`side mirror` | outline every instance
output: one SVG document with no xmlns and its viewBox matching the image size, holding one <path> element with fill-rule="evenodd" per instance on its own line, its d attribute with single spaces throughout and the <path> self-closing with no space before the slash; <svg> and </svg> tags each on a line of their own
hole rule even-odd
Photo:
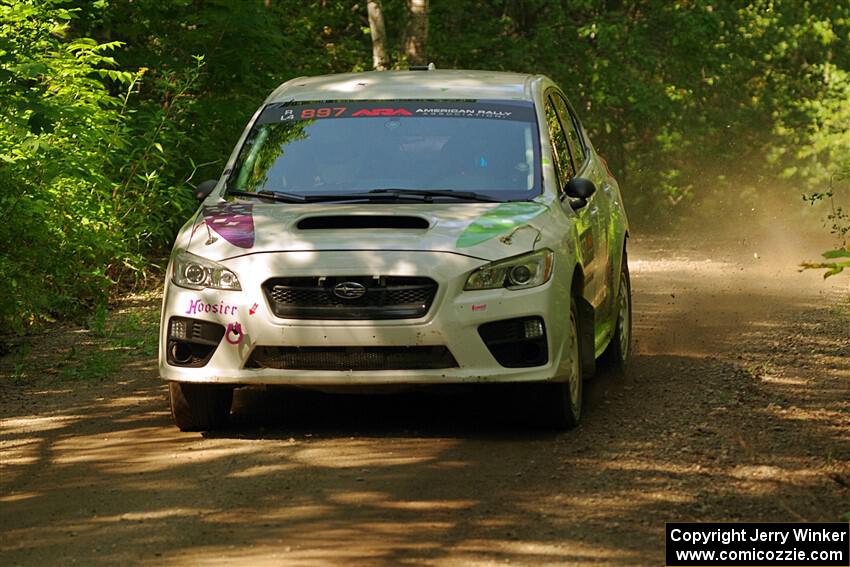
<svg viewBox="0 0 850 567">
<path fill-rule="evenodd" d="M 203 201 L 213 190 L 216 186 L 219 180 L 208 180 L 203 182 L 198 185 L 195 191 L 195 196 L 198 201 Z"/>
<path fill-rule="evenodd" d="M 595 185 L 590 179 L 575 177 L 566 184 L 565 193 L 571 200 L 570 205 L 573 210 L 581 209 L 587 205 L 587 199 L 591 197 L 596 191 Z"/>
</svg>

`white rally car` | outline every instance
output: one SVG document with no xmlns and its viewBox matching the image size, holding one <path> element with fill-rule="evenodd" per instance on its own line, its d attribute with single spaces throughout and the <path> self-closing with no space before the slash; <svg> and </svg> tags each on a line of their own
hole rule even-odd
<svg viewBox="0 0 850 567">
<path fill-rule="evenodd" d="M 435 71 L 374 72 L 293 79 L 275 90 L 251 119 L 219 179 L 201 184 L 197 193 L 202 205 L 178 235 L 168 268 L 162 311 L 159 363 L 161 377 L 169 382 L 172 414 L 180 430 L 209 430 L 227 423 L 235 387 L 250 385 L 293 385 L 318 388 L 363 387 L 372 385 L 525 382 L 537 415 L 554 427 L 572 427 L 581 417 L 582 381 L 593 373 L 599 356 L 621 371 L 629 356 L 631 304 L 626 252 L 628 225 L 618 185 L 590 141 L 561 89 L 545 76 L 473 71 Z"/>
</svg>

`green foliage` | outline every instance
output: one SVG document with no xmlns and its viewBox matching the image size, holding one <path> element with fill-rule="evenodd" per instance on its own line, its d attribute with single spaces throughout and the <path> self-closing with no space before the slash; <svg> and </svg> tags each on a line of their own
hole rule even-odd
<svg viewBox="0 0 850 567">
<path fill-rule="evenodd" d="M 186 134 L 181 141 L 181 151 L 172 155 L 189 156 L 199 165 L 194 178 L 199 181 L 218 176 L 240 133 L 262 100 L 282 82 L 299 76 L 367 70 L 371 52 L 370 39 L 360 28 L 368 25 L 365 3 L 313 0 L 303 2 L 273 0 L 269 2 L 237 0 L 170 1 L 146 0 L 104 2 L 100 10 L 91 10 L 89 0 L 77 0 L 77 4 L 85 9 L 85 32 L 104 41 L 117 37 L 126 44 L 122 49 L 121 62 L 127 69 L 148 68 L 147 76 L 155 77 L 140 88 L 140 98 L 158 103 L 167 99 L 152 91 L 158 80 L 172 73 L 189 74 L 195 66 L 194 55 L 204 54 L 204 70 L 192 89 L 196 94 L 186 115 Z"/>
<path fill-rule="evenodd" d="M 89 321 L 88 330 L 81 330 L 75 326 L 53 332 L 49 343 L 52 353 L 47 353 L 32 347 L 37 344 L 27 340 L 16 341 L 16 345 L 11 347 L 5 357 L 7 374 L 14 379 L 29 379 L 35 376 L 56 375 L 63 380 L 76 381 L 88 381 L 109 380 L 118 369 L 133 361 L 142 361 L 146 364 L 156 355 L 158 348 L 159 302 L 153 293 L 143 293 L 119 300 L 115 309 L 109 310 L 104 306 L 99 307 Z"/>
<path fill-rule="evenodd" d="M 71 347 L 65 357 L 60 372 L 63 379 L 76 380 L 101 380 L 111 375 L 129 359 L 136 356 L 143 356 L 149 358 L 157 354 L 158 310 L 147 307 L 141 308 L 134 306 L 111 312 L 104 307 L 99 306 L 90 324 L 91 338 Z M 35 369 L 25 369 L 30 372 Z"/>
<path fill-rule="evenodd" d="M 850 268 L 850 249 L 837 249 L 824 252 L 822 255 L 825 259 L 834 261 L 814 263 L 803 263 L 802 267 L 806 269 L 825 269 L 824 279 L 840 273 L 846 268 Z"/>
<path fill-rule="evenodd" d="M 843 272 L 844 268 L 850 268 L 850 227 L 850 211 L 837 204 L 837 192 L 843 189 L 846 196 L 850 197 L 850 188 L 846 185 L 850 177 L 850 167 L 831 177 L 827 190 L 822 192 L 815 192 L 803 196 L 804 200 L 814 205 L 821 201 L 826 201 L 829 205 L 829 211 L 826 215 L 825 225 L 829 228 L 830 233 L 841 243 L 841 248 L 824 252 L 821 256 L 829 261 L 812 263 L 807 262 L 800 265 L 805 269 L 825 269 L 824 279 Z"/>
<path fill-rule="evenodd" d="M 94 314 L 91 318 L 89 324 L 89 328 L 94 335 L 98 337 L 101 337 L 105 336 L 105 327 L 108 310 L 106 304 L 100 303 L 95 309 Z"/>
<path fill-rule="evenodd" d="M 179 220 L 191 210 L 190 192 L 177 190 L 176 165 L 187 160 L 178 156 L 183 133 L 181 117 L 188 105 L 189 89 L 198 74 L 172 74 L 151 85 L 154 95 L 135 107 L 130 104 L 144 73 L 121 70 L 112 54 L 123 45 L 117 41 L 101 42 L 72 34 L 72 25 L 79 11 L 58 0 L 1 0 L 0 5 L 0 111 L 6 119 L 0 125 L 0 209 L 6 221 L 0 227 L 0 238 L 6 245 L 0 258 L 0 272 L 12 290 L 0 298 L 0 321 L 20 333 L 36 321 L 78 313 L 104 301 L 110 287 L 121 280 L 131 280 L 145 267 L 143 253 L 168 243 Z"/>
<path fill-rule="evenodd" d="M 792 202 L 800 194 L 789 194 L 789 186 L 822 187 L 850 154 L 850 4 L 824 1 L 756 0 L 731 2 L 648 0 L 553 2 L 541 0 L 432 2 L 431 52 L 439 67 L 489 68 L 547 73 L 566 88 L 591 132 L 592 138 L 621 182 L 635 224 L 657 226 L 674 222 L 691 211 L 717 203 L 726 218 L 757 205 L 768 196 Z"/>
</svg>

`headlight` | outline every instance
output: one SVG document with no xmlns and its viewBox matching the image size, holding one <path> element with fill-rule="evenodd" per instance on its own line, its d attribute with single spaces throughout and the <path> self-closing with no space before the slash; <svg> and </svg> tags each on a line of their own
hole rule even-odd
<svg viewBox="0 0 850 567">
<path fill-rule="evenodd" d="M 554 253 L 547 248 L 542 250 L 489 264 L 478 269 L 469 276 L 464 287 L 465 290 L 471 290 L 505 288 L 514 290 L 535 287 L 546 283 L 551 277 L 554 259 Z"/>
<path fill-rule="evenodd" d="M 226 290 L 242 290 L 237 277 L 234 273 L 218 263 L 200 257 L 183 250 L 176 253 L 173 260 L 172 282 L 181 287 L 192 289 L 199 289 L 210 288 Z"/>
</svg>

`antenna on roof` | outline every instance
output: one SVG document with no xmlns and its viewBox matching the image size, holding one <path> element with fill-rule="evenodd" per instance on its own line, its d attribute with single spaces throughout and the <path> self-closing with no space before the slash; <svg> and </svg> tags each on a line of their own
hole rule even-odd
<svg viewBox="0 0 850 567">
<path fill-rule="evenodd" d="M 435 63 L 431 62 L 427 65 L 410 65 L 409 68 L 410 71 L 436 71 Z"/>
</svg>

